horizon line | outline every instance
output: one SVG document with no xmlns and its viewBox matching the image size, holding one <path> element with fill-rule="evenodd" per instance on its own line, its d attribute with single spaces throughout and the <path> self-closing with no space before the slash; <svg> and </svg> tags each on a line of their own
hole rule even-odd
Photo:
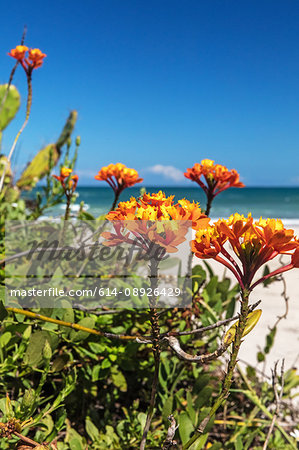
<svg viewBox="0 0 299 450">
<path fill-rule="evenodd" d="M 145 187 L 146 189 L 151 188 L 168 188 L 189 189 L 199 189 L 199 186 L 192 186 L 188 187 L 185 185 L 162 185 L 158 184 L 160 185 L 137 185 L 128 187 L 128 189 L 135 188 L 141 188 Z M 290 188 L 299 189 L 299 185 L 247 185 L 240 189 L 253 188 L 263 188 L 275 189 Z M 88 184 L 90 185 L 85 184 L 87 185 L 78 185 L 78 188 L 88 188 L 93 187 L 91 188 L 107 189 L 111 189 L 109 186 L 101 185 L 98 186 L 94 184 Z M 241 188 L 233 188 L 236 189 L 236 190 Z"/>
</svg>

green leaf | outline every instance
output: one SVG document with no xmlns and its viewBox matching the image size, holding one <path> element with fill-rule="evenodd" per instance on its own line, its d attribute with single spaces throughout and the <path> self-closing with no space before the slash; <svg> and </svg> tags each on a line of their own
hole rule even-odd
<svg viewBox="0 0 299 450">
<path fill-rule="evenodd" d="M 105 359 L 104 359 L 101 365 L 102 370 L 103 369 L 106 369 L 110 367 L 111 367 L 111 363 L 107 358 Z"/>
<path fill-rule="evenodd" d="M 199 437 L 194 445 L 190 447 L 190 450 L 202 450 L 208 438 L 208 434 L 206 433 Z"/>
<path fill-rule="evenodd" d="M 179 433 L 183 444 L 185 444 L 190 438 L 191 434 L 194 430 L 194 427 L 191 420 L 186 412 L 182 412 L 179 416 L 178 420 L 179 426 Z"/>
<path fill-rule="evenodd" d="M 137 417 L 142 429 L 144 428 L 146 421 L 146 414 L 142 412 L 138 413 Z"/>
<path fill-rule="evenodd" d="M 221 443 L 217 442 L 219 443 L 214 443 L 210 448 L 209 446 L 209 450 L 222 450 L 222 443 Z"/>
<path fill-rule="evenodd" d="M 96 442 L 100 443 L 101 441 L 101 437 L 99 431 L 95 425 L 93 423 L 89 417 L 86 417 L 85 423 L 86 431 L 93 443 Z"/>
<path fill-rule="evenodd" d="M 190 392 L 188 390 L 187 393 L 187 402 L 186 411 L 191 419 L 193 424 L 195 425 L 196 419 L 196 413 L 194 407 L 193 408 L 194 401 Z"/>
<path fill-rule="evenodd" d="M 72 110 L 74 111 L 71 111 L 63 129 L 57 141 L 56 142 L 56 147 L 59 149 L 64 145 L 66 144 L 69 138 L 70 138 L 75 126 L 77 120 L 78 114 L 76 110 Z"/>
<path fill-rule="evenodd" d="M 123 374 L 115 367 L 114 366 L 111 370 L 111 375 L 113 383 L 121 392 L 127 392 L 127 383 L 125 378 Z"/>
<path fill-rule="evenodd" d="M 205 289 L 208 294 L 210 298 L 213 298 L 215 296 L 218 284 L 218 277 L 216 276 L 212 276 L 209 282 L 206 286 Z"/>
<path fill-rule="evenodd" d="M 29 365 L 37 367 L 43 362 L 43 353 L 44 347 L 47 341 L 50 343 L 51 347 L 54 347 L 53 341 L 49 332 L 45 331 L 37 331 L 30 336 L 28 346 L 25 353 L 24 358 L 24 362 Z"/>
<path fill-rule="evenodd" d="M 105 350 L 106 350 L 104 345 L 96 342 L 89 342 L 88 344 L 91 350 L 98 355 L 99 355 L 105 352 Z"/>
<path fill-rule="evenodd" d="M 9 342 L 12 336 L 10 332 L 4 332 L 0 337 L 0 347 L 2 348 L 6 347 L 6 346 Z"/>
<path fill-rule="evenodd" d="M 192 288 L 193 292 L 194 292 L 198 291 L 199 287 L 203 284 L 206 279 L 206 273 L 204 269 L 199 265 L 197 265 L 193 268 L 192 269 Z"/>
<path fill-rule="evenodd" d="M 78 439 L 77 437 L 72 437 L 74 438 L 71 438 L 69 442 L 70 446 L 71 449 L 74 450 L 83 450 L 81 449 L 85 447 L 82 447 L 82 439 Z"/>
<path fill-rule="evenodd" d="M 21 101 L 19 93 L 15 86 L 11 85 L 7 92 L 8 84 L 3 84 L 5 85 L 0 85 L 0 131 L 4 130 L 17 113 L 19 109 Z M 2 103 L 5 96 L 6 98 L 3 104 Z"/>
<path fill-rule="evenodd" d="M 266 337 L 266 346 L 264 347 L 264 351 L 267 355 L 269 353 L 274 343 L 274 341 L 277 329 L 275 326 L 274 328 L 272 328 L 268 335 Z"/>
<path fill-rule="evenodd" d="M 232 317 L 234 313 L 236 301 L 236 298 L 234 297 L 233 296 L 229 303 L 226 309 L 226 316 L 224 317 L 228 318 Z"/>
<path fill-rule="evenodd" d="M 68 419 L 66 419 L 67 431 L 66 435 L 65 442 L 69 443 L 71 449 L 74 450 L 80 450 L 85 449 L 86 446 L 85 439 L 79 435 L 79 433 L 72 428 Z"/>
<path fill-rule="evenodd" d="M 166 421 L 169 415 L 172 413 L 173 409 L 173 403 L 174 399 L 173 396 L 169 396 L 165 402 L 164 402 L 162 410 L 162 419 Z"/>
<path fill-rule="evenodd" d="M 209 273 L 211 279 L 214 275 L 214 273 L 210 265 L 211 264 L 208 264 L 204 259 L 203 262 L 207 269 Z"/>
<path fill-rule="evenodd" d="M 3 304 L 2 300 L 0 300 L 0 319 L 1 321 L 7 317 L 8 316 L 8 312 L 7 311 Z"/>
<path fill-rule="evenodd" d="M 209 406 L 212 396 L 213 390 L 214 389 L 210 386 L 206 386 L 200 391 L 197 398 L 195 402 L 195 406 L 197 410 L 199 410 L 204 406 Z"/>
<path fill-rule="evenodd" d="M 242 337 L 246 336 L 256 325 L 262 313 L 262 310 L 258 309 L 257 309 L 248 314 L 247 322 L 245 328 L 243 332 Z M 230 345 L 233 341 L 235 336 L 237 327 L 238 327 L 239 321 L 238 321 L 232 325 L 226 333 L 224 338 L 224 342 L 226 345 Z"/>
<path fill-rule="evenodd" d="M 257 358 L 258 362 L 262 362 L 265 361 L 265 357 L 264 352 L 263 354 L 260 350 L 257 354 Z"/>
<path fill-rule="evenodd" d="M 83 331 L 79 330 L 81 331 L 72 330 L 69 336 L 70 339 L 75 342 L 81 341 L 85 339 L 90 335 L 88 332 Z M 94 328 L 95 320 L 90 317 L 86 317 L 84 318 L 78 322 L 78 324 L 84 327 L 93 329 Z"/>
<path fill-rule="evenodd" d="M 54 372 L 58 372 L 62 370 L 65 367 L 69 360 L 69 355 L 65 354 L 59 356 L 55 359 L 54 359 L 51 369 Z"/>
<path fill-rule="evenodd" d="M 45 424 L 47 428 L 44 432 L 44 439 L 46 439 L 48 435 L 49 436 L 52 431 L 54 427 L 54 423 L 52 418 L 50 414 L 47 414 L 42 420 L 43 424 Z"/>
<path fill-rule="evenodd" d="M 263 286 L 266 287 L 267 287 L 274 282 L 277 281 L 277 277 L 271 277 L 263 281 Z M 269 266 L 267 264 L 264 268 L 263 275 L 262 275 L 263 277 L 269 274 L 270 272 Z"/>
<path fill-rule="evenodd" d="M 24 170 L 16 184 L 18 188 L 25 190 L 31 190 L 36 184 L 40 180 L 49 172 L 50 168 L 50 163 L 55 166 L 59 159 L 60 153 L 54 144 L 49 144 L 44 148 L 39 151 Z"/>
<path fill-rule="evenodd" d="M 234 444 L 235 446 L 235 450 L 243 450 L 242 437 L 243 436 L 239 435 L 236 440 Z"/>
</svg>

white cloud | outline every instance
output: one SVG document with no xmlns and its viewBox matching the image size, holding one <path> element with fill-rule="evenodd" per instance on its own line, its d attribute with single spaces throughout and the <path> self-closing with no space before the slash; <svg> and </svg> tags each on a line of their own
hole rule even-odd
<svg viewBox="0 0 299 450">
<path fill-rule="evenodd" d="M 75 168 L 74 172 L 80 177 L 83 177 L 94 178 L 94 176 L 98 173 L 98 169 L 94 170 L 90 169 L 80 169 L 76 170 Z"/>
<path fill-rule="evenodd" d="M 165 177 L 177 182 L 182 181 L 184 180 L 184 176 L 182 171 L 179 169 L 173 166 L 169 166 L 161 165 L 157 164 L 157 165 L 144 169 L 148 172 L 150 172 L 156 174 L 160 174 L 164 176 Z"/>
</svg>

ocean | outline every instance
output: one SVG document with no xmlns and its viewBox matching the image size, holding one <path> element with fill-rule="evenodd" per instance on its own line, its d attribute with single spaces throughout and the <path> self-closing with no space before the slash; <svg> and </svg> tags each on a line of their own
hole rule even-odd
<svg viewBox="0 0 299 450">
<path fill-rule="evenodd" d="M 251 212 L 253 217 L 258 218 L 261 216 L 265 218 L 281 218 L 286 225 L 299 225 L 299 188 L 295 187 L 294 188 L 284 187 L 282 188 L 249 187 L 245 188 L 232 188 L 225 191 L 215 198 L 212 207 L 210 216 L 213 220 L 220 217 L 225 218 L 236 212 L 246 215 Z M 78 210 L 80 202 L 84 201 L 87 211 L 96 217 L 109 211 L 113 200 L 113 191 L 108 187 L 77 187 L 78 196 L 75 203 L 72 208 L 74 213 Z M 204 210 L 206 203 L 204 194 L 199 187 L 147 187 L 147 192 L 156 192 L 161 189 L 168 195 L 175 195 L 175 200 L 185 198 L 191 201 L 194 200 L 199 202 Z M 140 193 L 140 187 L 127 188 L 121 195 L 120 201 L 124 201 L 129 200 L 130 196 L 138 196 Z M 63 214 L 64 205 L 60 205 L 46 212 L 47 216 L 55 216 Z"/>
</svg>

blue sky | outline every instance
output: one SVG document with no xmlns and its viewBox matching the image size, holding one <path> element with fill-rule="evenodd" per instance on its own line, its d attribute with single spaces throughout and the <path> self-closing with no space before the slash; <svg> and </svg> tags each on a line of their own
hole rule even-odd
<svg viewBox="0 0 299 450">
<path fill-rule="evenodd" d="M 204 158 L 209 158 L 239 171 L 244 182 L 250 186 L 299 186 L 299 3 L 295 0 L 204 0 L 118 0 L 44 1 L 6 2 L 0 30 L 0 83 L 6 82 L 14 61 L 6 53 L 19 42 L 24 23 L 28 28 L 26 42 L 28 46 L 41 48 L 48 55 L 42 68 L 35 72 L 33 82 L 34 98 L 30 123 L 22 136 L 16 153 L 15 166 L 19 168 L 44 145 L 56 139 L 70 110 L 77 108 L 79 115 L 76 131 L 82 141 L 77 167 L 81 184 L 97 184 L 93 177 L 102 166 L 112 162 L 122 162 L 137 169 L 144 178 L 147 185 L 191 185 L 181 175 L 182 171 Z M 17 128 L 21 124 L 24 113 L 22 108 L 17 119 L 5 132 L 2 151 L 7 152 Z M 26 94 L 24 73 L 20 69 L 14 81 L 21 92 L 24 104 Z"/>
</svg>

